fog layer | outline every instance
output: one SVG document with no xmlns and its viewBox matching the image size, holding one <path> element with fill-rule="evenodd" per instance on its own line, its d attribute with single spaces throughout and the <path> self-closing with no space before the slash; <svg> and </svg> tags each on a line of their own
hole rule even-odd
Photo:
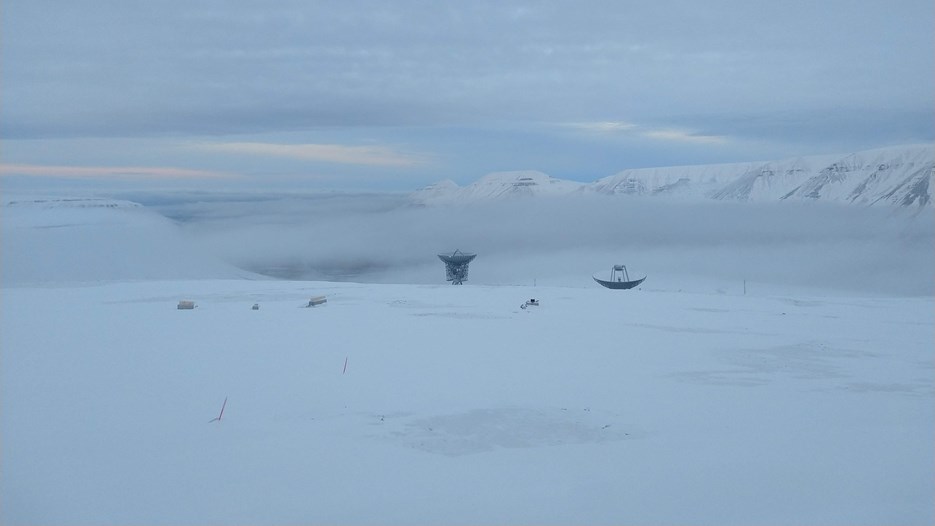
<svg viewBox="0 0 935 526">
<path fill-rule="evenodd" d="M 597 197 L 524 200 L 438 208 L 412 207 L 399 195 L 332 195 L 311 197 L 230 198 L 212 201 L 198 200 L 154 201 L 148 204 L 180 222 L 185 232 L 210 251 L 243 268 L 279 277 L 369 282 L 444 283 L 444 267 L 435 254 L 456 249 L 479 253 L 470 268 L 469 284 L 550 284 L 576 286 L 597 286 L 590 280 L 595 271 L 607 273 L 613 264 L 626 264 L 632 277 L 649 276 L 643 287 L 673 290 L 687 288 L 739 293 L 743 286 L 777 289 L 812 288 L 878 294 L 929 295 L 935 292 L 933 284 L 935 222 L 931 214 L 851 206 L 808 204 L 673 203 L 664 201 Z"/>
</svg>

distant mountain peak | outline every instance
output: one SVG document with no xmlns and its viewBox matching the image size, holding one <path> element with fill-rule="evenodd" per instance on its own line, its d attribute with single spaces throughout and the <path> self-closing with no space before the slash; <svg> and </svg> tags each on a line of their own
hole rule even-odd
<svg viewBox="0 0 935 526">
<path fill-rule="evenodd" d="M 85 198 L 81 197 L 73 198 L 43 197 L 31 197 L 27 198 L 20 198 L 8 201 L 4 205 L 6 206 L 20 208 L 41 208 L 45 209 L 60 208 L 133 208 L 141 207 L 140 204 L 128 201 L 103 198 Z"/>
<path fill-rule="evenodd" d="M 417 203 L 427 205 L 449 204 L 461 202 L 465 203 L 490 200 L 553 195 L 562 195 L 578 191 L 585 184 L 555 178 L 538 171 L 508 171 L 504 172 L 494 172 L 486 175 L 469 185 L 461 187 L 450 181 L 443 181 L 424 188 L 411 195 L 411 199 Z"/>
<path fill-rule="evenodd" d="M 915 206 L 920 207 L 933 206 L 932 191 L 935 186 L 935 146 L 924 144 L 882 148 L 841 155 L 808 156 L 774 161 L 628 169 L 591 183 L 581 183 L 558 179 L 538 171 L 514 171 L 489 173 L 468 186 L 461 187 L 449 180 L 437 183 L 412 194 L 412 201 L 426 205 L 449 204 L 524 197 L 559 196 L 581 192 L 606 195 L 666 197 L 680 199 L 705 199 L 761 202 L 776 201 L 822 201 L 870 205 Z"/>
</svg>

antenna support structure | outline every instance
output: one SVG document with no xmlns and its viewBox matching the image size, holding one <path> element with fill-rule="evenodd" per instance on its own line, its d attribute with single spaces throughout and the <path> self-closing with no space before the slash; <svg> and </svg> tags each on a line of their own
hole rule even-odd
<svg viewBox="0 0 935 526">
<path fill-rule="evenodd" d="M 446 280 L 451 282 L 452 285 L 460 285 L 467 280 L 468 274 L 468 265 L 477 255 L 473 253 L 466 253 L 456 249 L 455 252 L 438 254 L 439 259 L 446 264 Z"/>
</svg>

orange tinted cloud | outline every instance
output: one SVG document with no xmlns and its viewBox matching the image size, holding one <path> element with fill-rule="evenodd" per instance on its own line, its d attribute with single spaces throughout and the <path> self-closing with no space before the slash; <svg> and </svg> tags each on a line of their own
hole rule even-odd
<svg viewBox="0 0 935 526">
<path fill-rule="evenodd" d="M 288 158 L 329 163 L 400 167 L 415 166 L 426 162 L 425 157 L 399 152 L 386 146 L 351 146 L 332 144 L 287 144 L 244 142 L 234 143 L 210 143 L 197 145 L 198 149 L 218 152 Z"/>
<path fill-rule="evenodd" d="M 643 135 L 649 138 L 668 141 L 672 141 L 690 143 L 713 144 L 719 144 L 726 143 L 727 139 L 722 136 L 697 134 L 680 130 L 663 129 L 661 130 L 652 130 L 644 132 Z"/>
<path fill-rule="evenodd" d="M 235 177 L 234 174 L 222 172 L 169 167 L 83 166 L 16 164 L 0 164 L 0 176 L 18 175 L 23 176 L 77 178 L 144 178 L 167 179 L 220 178 Z"/>
</svg>

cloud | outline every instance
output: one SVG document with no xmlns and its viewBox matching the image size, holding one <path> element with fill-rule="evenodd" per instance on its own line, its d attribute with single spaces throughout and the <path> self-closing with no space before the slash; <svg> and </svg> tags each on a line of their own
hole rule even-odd
<svg viewBox="0 0 935 526">
<path fill-rule="evenodd" d="M 240 177 L 238 175 L 226 172 L 169 167 L 110 166 L 77 166 L 55 165 L 11 164 L 0 164 L 0 176 L 21 176 L 71 178 L 139 178 L 162 179 L 203 179 Z"/>
<path fill-rule="evenodd" d="M 250 147 L 254 160 L 303 159 L 327 163 L 332 173 L 376 166 L 437 168 L 438 177 L 456 179 L 474 171 L 526 168 L 601 176 L 630 167 L 727 162 L 864 149 L 932 139 L 932 1 L 907 0 L 894 10 L 886 2 L 798 2 L 780 9 L 768 2 L 698 4 L 681 0 L 639 3 L 598 1 L 583 9 L 571 2 L 503 2 L 484 0 L 457 5 L 401 0 L 390 5 L 368 2 L 275 2 L 275 6 L 235 0 L 221 4 L 170 0 L 153 4 L 143 17 L 133 3 L 75 0 L 50 11 L 46 1 L 10 2 L 2 18 L 5 111 L 0 126 L 8 160 L 40 159 L 57 164 L 185 164 L 192 150 L 159 152 L 159 160 L 86 160 L 93 150 L 68 151 L 40 141 L 109 138 L 192 142 L 296 143 Z M 33 144 L 57 158 L 22 155 L 15 151 Z M 218 170 L 245 157 L 213 155 Z M 385 146 L 396 144 L 432 155 L 428 158 Z M 559 132 L 540 123 L 578 123 Z M 284 169 L 255 164 L 257 174 Z M 101 148 L 99 156 L 128 153 Z M 727 138 L 730 147 L 712 147 Z"/>
<path fill-rule="evenodd" d="M 638 128 L 638 125 L 626 122 L 614 121 L 600 121 L 596 122 L 587 122 L 571 123 L 564 125 L 566 126 L 586 132 L 604 134 L 611 134 L 625 132 L 630 132 Z"/>
<path fill-rule="evenodd" d="M 287 158 L 318 162 L 359 165 L 394 167 L 410 167 L 427 163 L 427 156 L 403 153 L 384 146 L 350 146 L 334 144 L 285 144 L 250 142 L 233 142 L 231 143 L 204 143 L 196 146 L 199 150 L 237 154 Z"/>
<path fill-rule="evenodd" d="M 645 137 L 658 140 L 705 144 L 723 144 L 727 142 L 726 138 L 722 136 L 698 134 L 681 130 L 669 129 L 659 129 L 657 130 L 648 130 L 640 133 Z"/>
<path fill-rule="evenodd" d="M 588 133 L 604 135 L 621 135 L 638 136 L 656 140 L 671 141 L 684 143 L 707 144 L 722 144 L 727 142 L 726 136 L 703 134 L 676 128 L 655 128 L 643 126 L 631 122 L 615 121 L 596 121 L 594 122 L 580 122 L 563 124 L 563 126 Z"/>
</svg>

